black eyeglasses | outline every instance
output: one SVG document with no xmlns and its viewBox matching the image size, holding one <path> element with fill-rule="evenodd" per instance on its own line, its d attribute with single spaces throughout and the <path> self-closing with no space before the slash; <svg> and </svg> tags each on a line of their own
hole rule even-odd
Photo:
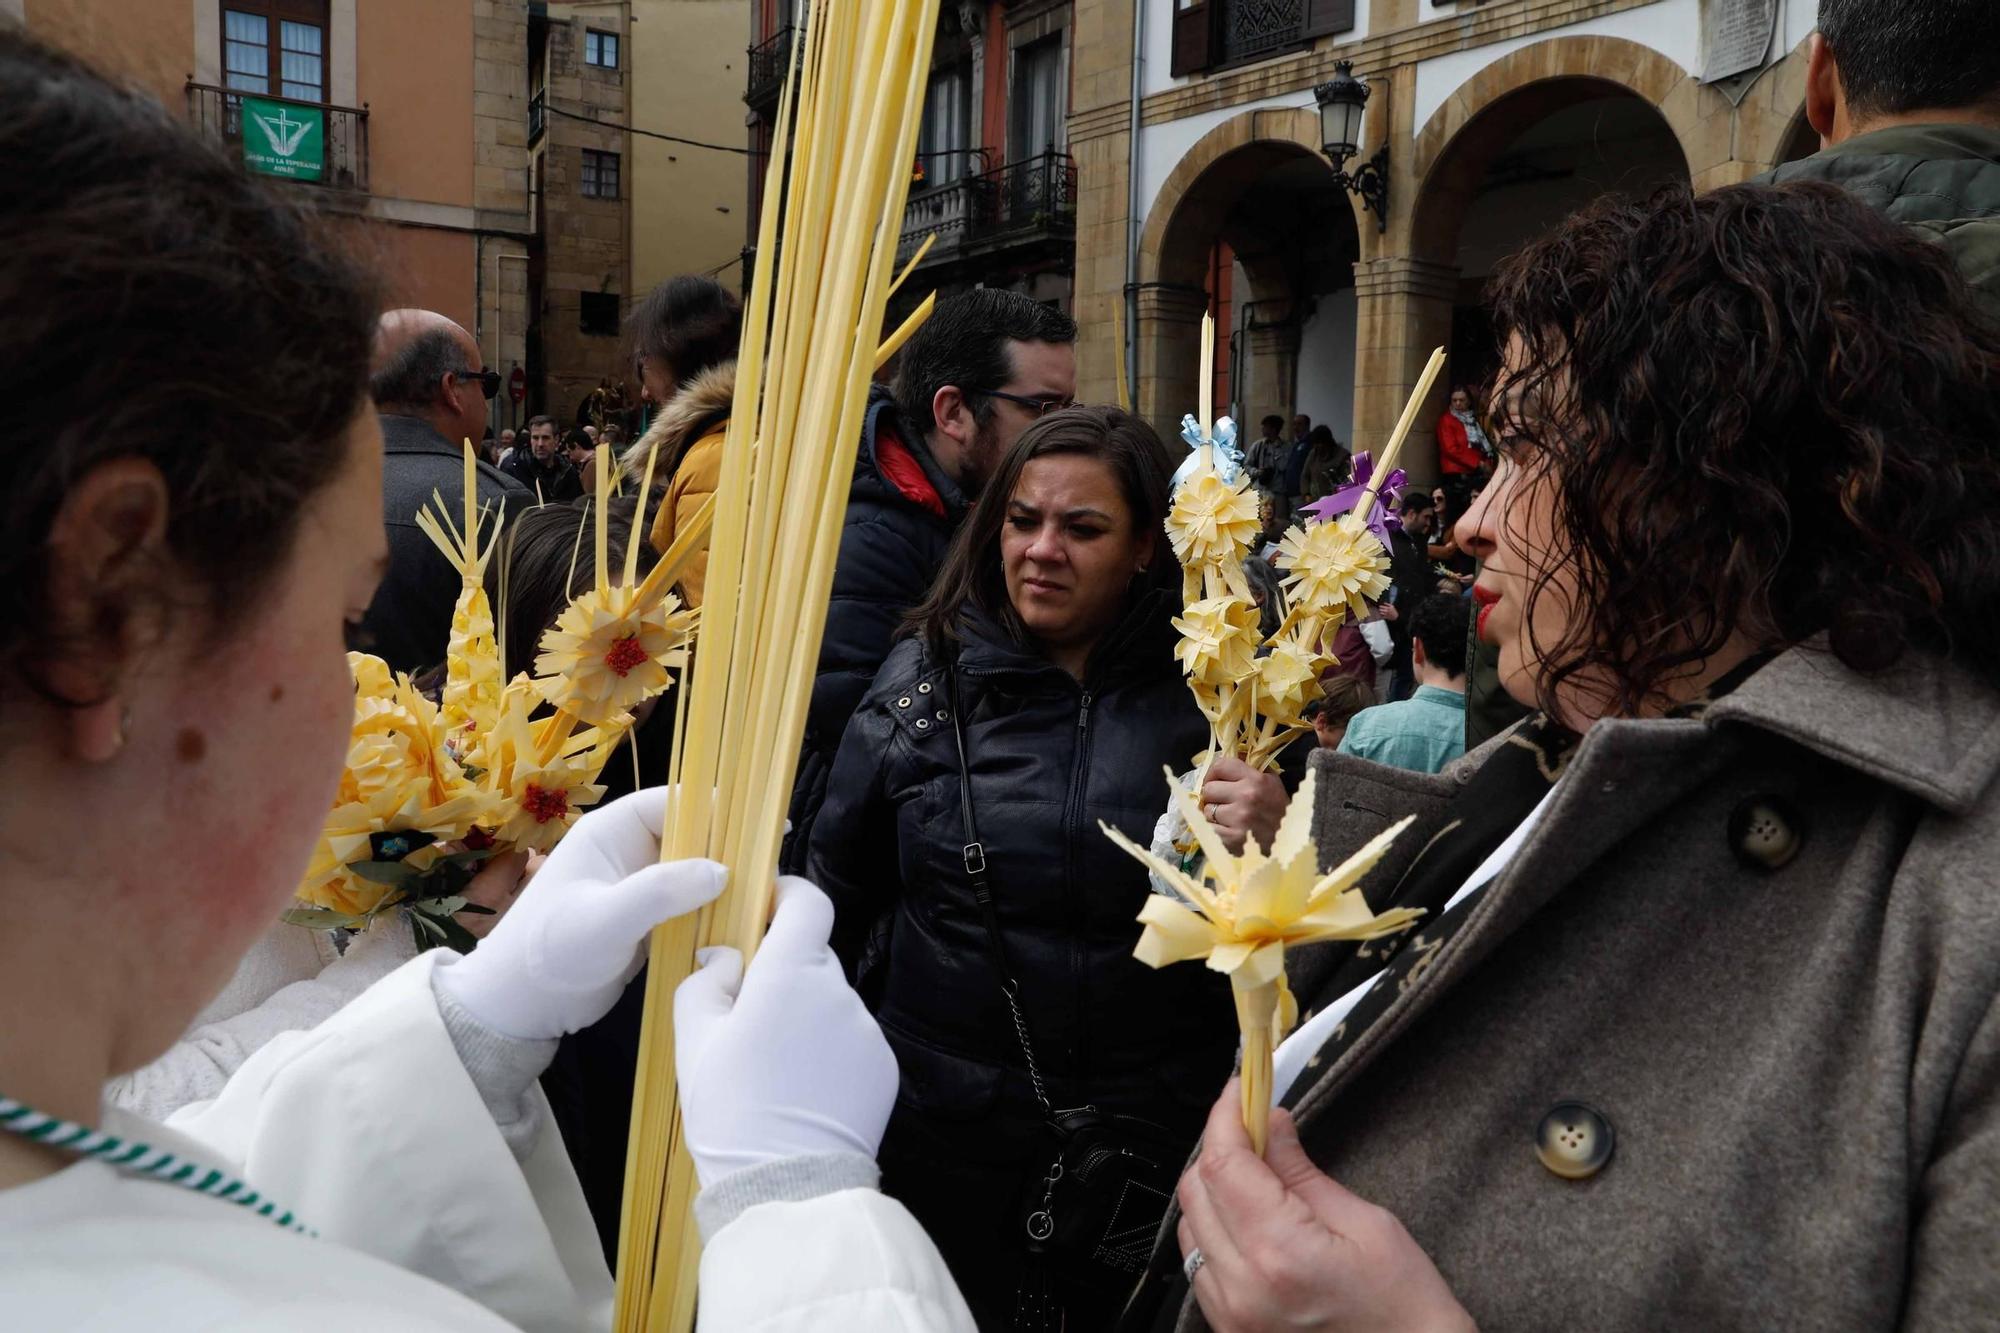
<svg viewBox="0 0 2000 1333">
<path fill-rule="evenodd" d="M 1076 405 L 1074 397 L 1047 399 L 1037 399 L 993 389 L 971 389 L 964 392 L 1006 400 L 1025 407 L 1038 417 L 1044 416 L 1051 412 L 1067 408 Z"/>
<path fill-rule="evenodd" d="M 496 371 L 490 370 L 474 371 L 467 369 L 460 369 L 449 372 L 465 380 L 478 380 L 484 398 L 491 400 L 495 398 L 501 383 L 501 375 Z"/>
</svg>

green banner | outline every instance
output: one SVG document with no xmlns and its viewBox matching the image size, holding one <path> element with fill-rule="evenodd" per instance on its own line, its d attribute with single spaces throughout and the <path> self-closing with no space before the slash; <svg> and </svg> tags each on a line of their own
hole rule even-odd
<svg viewBox="0 0 2000 1333">
<path fill-rule="evenodd" d="M 246 96 L 241 99 L 241 132 L 244 160 L 251 171 L 294 179 L 317 181 L 323 179 L 325 152 L 324 112 L 317 108 Z"/>
</svg>

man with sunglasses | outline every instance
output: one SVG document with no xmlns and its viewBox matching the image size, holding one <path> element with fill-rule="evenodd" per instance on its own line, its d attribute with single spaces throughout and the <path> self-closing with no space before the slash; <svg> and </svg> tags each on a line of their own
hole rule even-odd
<svg viewBox="0 0 2000 1333">
<path fill-rule="evenodd" d="M 1012 291 L 977 289 L 944 299 L 901 352 L 893 390 L 877 388 L 870 399 L 853 475 L 790 816 L 794 825 L 783 856 L 788 868 L 799 866 L 824 794 L 826 777 L 844 729 L 887 655 L 906 614 L 922 601 L 967 508 L 1022 431 L 1038 417 L 1074 402 L 1076 324 L 1063 312 Z"/>
<path fill-rule="evenodd" d="M 463 440 L 480 441 L 488 425 L 488 404 L 500 388 L 500 374 L 485 367 L 478 344 L 459 324 L 436 312 L 404 308 L 381 316 L 372 359 L 370 391 L 379 411 L 384 443 L 383 494 L 391 563 L 352 646 L 381 656 L 393 670 L 414 672 L 443 661 L 460 578 L 416 526 L 416 516 L 437 491 L 456 521 L 463 509 Z M 477 463 L 477 502 L 511 514 L 534 503 L 534 494 L 487 462 Z"/>
</svg>

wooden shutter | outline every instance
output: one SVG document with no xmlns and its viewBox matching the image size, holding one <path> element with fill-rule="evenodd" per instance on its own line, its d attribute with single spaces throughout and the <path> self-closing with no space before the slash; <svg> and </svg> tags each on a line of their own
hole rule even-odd
<svg viewBox="0 0 2000 1333">
<path fill-rule="evenodd" d="M 1214 16 L 1218 0 L 1203 0 L 1175 11 L 1173 21 L 1170 75 L 1177 77 L 1198 72 L 1214 64 Z M 1351 10 L 1352 0 L 1345 0 Z"/>
<path fill-rule="evenodd" d="M 1301 35 L 1306 38 L 1313 38 L 1350 30 L 1355 25 L 1356 0 L 1304 0 L 1304 19 Z"/>
</svg>

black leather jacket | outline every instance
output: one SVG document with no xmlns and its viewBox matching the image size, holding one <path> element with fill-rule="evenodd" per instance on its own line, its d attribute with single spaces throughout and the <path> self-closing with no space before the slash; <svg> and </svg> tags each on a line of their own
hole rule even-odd
<svg viewBox="0 0 2000 1333">
<path fill-rule="evenodd" d="M 1100 819 L 1146 846 L 1169 795 L 1163 768 L 1185 771 L 1208 732 L 1175 664 L 1169 599 L 1155 592 L 1101 646 L 1083 684 L 982 617 L 968 618 L 960 657 L 959 684 L 976 820 L 1039 1063 L 1058 1107 L 1090 1103 L 1171 1123 L 1192 1134 L 1227 1076 L 1237 1039 L 1227 980 L 1195 963 L 1153 970 L 1131 957 L 1141 929 L 1134 919 L 1149 890 L 1144 869 L 1102 835 Z M 991 1105 L 1008 1070 L 1024 1069 L 981 918 L 964 869 L 959 763 L 949 718 L 945 670 L 917 640 L 896 646 L 845 733 L 810 849 L 810 873 L 836 903 L 835 945 L 851 971 L 859 966 L 901 1063 L 905 1105 L 955 1121 L 976 1118 Z M 886 914 L 894 922 L 885 959 L 868 945 Z"/>
</svg>

